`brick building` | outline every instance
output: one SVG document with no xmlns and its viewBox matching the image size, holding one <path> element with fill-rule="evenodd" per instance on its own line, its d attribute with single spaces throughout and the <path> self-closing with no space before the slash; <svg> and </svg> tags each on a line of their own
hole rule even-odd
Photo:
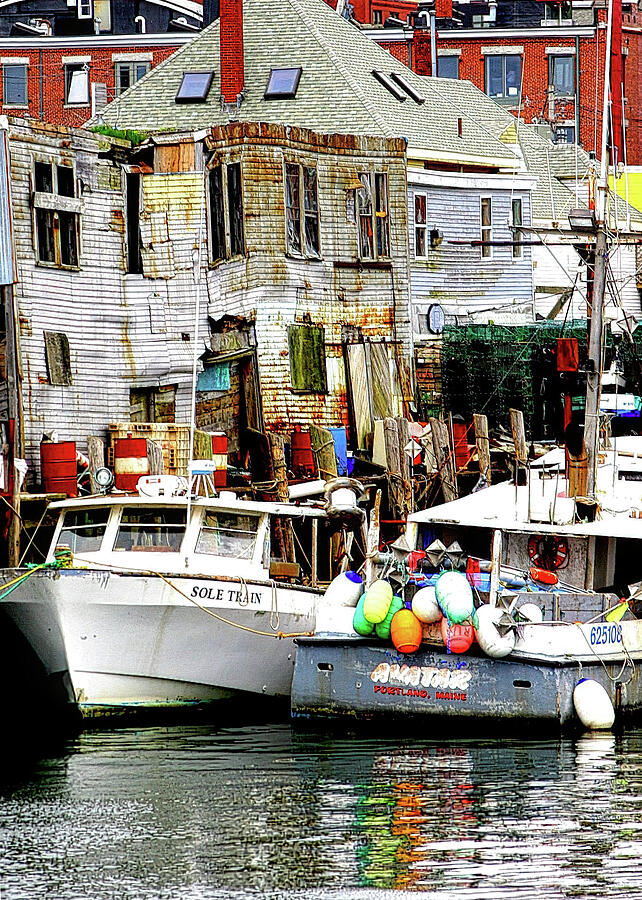
<svg viewBox="0 0 642 900">
<path fill-rule="evenodd" d="M 192 38 L 202 27 L 204 11 L 202 0 L 145 0 L 135 3 L 118 0 L 29 0 L 29 2 L 2 3 L 0 11 L 0 63 L 2 70 L 1 113 L 77 127 Z M 218 5 L 206 0 L 205 15 L 218 15 Z"/>
</svg>

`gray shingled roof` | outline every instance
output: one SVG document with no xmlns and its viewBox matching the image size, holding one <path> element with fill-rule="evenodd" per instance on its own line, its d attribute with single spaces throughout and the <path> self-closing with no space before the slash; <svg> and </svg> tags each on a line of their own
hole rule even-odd
<svg viewBox="0 0 642 900">
<path fill-rule="evenodd" d="M 243 121 L 259 121 L 303 127 L 320 132 L 407 138 L 410 156 L 415 152 L 428 159 L 457 160 L 512 167 L 517 163 L 514 148 L 498 140 L 498 128 L 488 128 L 489 119 L 506 115 L 495 103 L 467 82 L 417 76 L 321 0 L 244 0 L 245 95 L 238 116 Z M 114 127 L 135 129 L 145 132 L 189 131 L 227 123 L 230 114 L 220 104 L 219 27 L 218 20 L 101 111 L 101 120 Z M 303 72 L 295 100 L 264 100 L 264 95 L 271 68 L 302 66 Z M 178 104 L 174 101 L 185 71 L 213 70 L 214 78 L 206 103 Z M 417 104 L 409 95 L 402 103 L 372 76 L 372 70 L 400 73 L 427 102 Z M 458 137 L 458 118 L 463 120 L 463 137 Z"/>
</svg>

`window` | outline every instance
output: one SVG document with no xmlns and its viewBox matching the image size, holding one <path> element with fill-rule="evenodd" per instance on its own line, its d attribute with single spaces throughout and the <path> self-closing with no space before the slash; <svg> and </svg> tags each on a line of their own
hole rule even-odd
<svg viewBox="0 0 642 900">
<path fill-rule="evenodd" d="M 374 259 L 389 257 L 389 231 L 387 185 L 387 175 L 383 173 L 359 173 L 359 178 L 363 186 L 357 190 L 357 204 L 359 239 L 359 256 L 363 259 Z"/>
<path fill-rule="evenodd" d="M 512 240 L 518 242 L 523 240 L 523 233 L 520 227 L 523 223 L 523 203 L 521 198 L 513 198 L 511 206 L 511 216 Z M 512 254 L 513 258 L 523 258 L 523 246 L 514 244 L 512 248 Z"/>
<path fill-rule="evenodd" d="M 437 71 L 438 77 L 442 77 L 455 79 L 459 78 L 459 56 L 449 56 L 439 55 L 438 60 Z"/>
<path fill-rule="evenodd" d="M 196 553 L 250 560 L 252 559 L 256 542 L 259 520 L 258 516 L 249 516 L 223 512 L 206 511 L 195 549 Z"/>
<path fill-rule="evenodd" d="M 481 240 L 482 241 L 481 254 L 482 258 L 492 258 L 492 246 L 483 244 L 492 241 L 492 197 L 481 197 Z"/>
<path fill-rule="evenodd" d="M 58 540 L 56 548 L 68 548 L 74 553 L 92 552 L 100 550 L 110 512 L 108 508 L 66 511 L 64 515 L 62 528 Z"/>
<path fill-rule="evenodd" d="M 323 393 L 327 391 L 326 363 L 324 329 L 314 325 L 291 325 L 288 329 L 288 339 L 292 390 L 304 392 Z"/>
<path fill-rule="evenodd" d="M 554 143 L 571 144 L 575 143 L 575 126 L 556 126 L 554 129 Z"/>
<path fill-rule="evenodd" d="M 115 88 L 116 96 L 118 96 L 147 74 L 150 68 L 150 62 L 135 62 L 124 62 L 116 63 L 115 68 Z"/>
<path fill-rule="evenodd" d="M 382 25 L 382 11 L 372 9 L 372 25 Z"/>
<path fill-rule="evenodd" d="M 75 175 L 72 167 L 48 162 L 36 161 L 34 165 L 34 183 L 35 189 L 34 200 L 37 256 L 38 262 L 63 267 L 77 268 L 79 264 L 79 241 L 81 201 L 75 195 Z"/>
<path fill-rule="evenodd" d="M 210 259 L 214 261 L 245 254 L 241 165 L 240 163 L 219 164 L 211 169 L 209 175 Z"/>
<path fill-rule="evenodd" d="M 517 98 L 520 92 L 521 84 L 521 55 L 487 55 L 485 59 L 485 73 L 486 93 L 492 98 Z"/>
<path fill-rule="evenodd" d="M 268 85 L 264 95 L 264 99 L 291 99 L 295 98 L 303 68 L 299 67 L 297 68 L 283 68 L 271 69 Z"/>
<path fill-rule="evenodd" d="M 25 64 L 7 64 L 2 66 L 3 86 L 3 104 L 6 106 L 20 106 L 24 107 L 28 106 L 27 80 L 28 66 Z"/>
<path fill-rule="evenodd" d="M 285 167 L 285 185 L 287 249 L 291 253 L 309 256 L 320 256 L 317 172 L 315 167 L 288 163 Z"/>
<path fill-rule="evenodd" d="M 66 333 L 54 332 L 44 332 L 46 364 L 50 384 L 55 385 L 67 386 L 72 384 L 72 376 L 69 341 Z"/>
<path fill-rule="evenodd" d="M 140 422 L 175 423 L 175 402 L 176 386 L 168 386 L 130 389 L 130 413 L 129 422 Z"/>
<path fill-rule="evenodd" d="M 117 550 L 178 552 L 185 532 L 186 513 L 184 509 L 174 508 L 157 508 L 127 507 L 123 509 L 114 549 Z"/>
<path fill-rule="evenodd" d="M 552 2 L 544 2 L 544 20 L 549 21 L 556 22 L 561 24 L 564 20 L 572 19 L 572 4 L 571 0 L 552 0 Z"/>
<path fill-rule="evenodd" d="M 77 5 L 77 14 L 79 19 L 93 18 L 94 14 L 94 0 L 78 0 Z"/>
<path fill-rule="evenodd" d="M 575 60 L 573 56 L 555 55 L 549 56 L 549 88 L 555 96 L 569 96 L 573 95 L 575 90 L 574 71 Z"/>
<path fill-rule="evenodd" d="M 427 198 L 426 194 L 418 193 L 414 193 L 414 220 L 415 242 L 415 257 L 419 258 L 423 258 L 427 257 Z"/>
<path fill-rule="evenodd" d="M 184 72 L 181 84 L 175 99 L 176 103 L 204 102 L 207 98 L 208 93 L 213 79 L 213 74 L 210 70 L 206 72 Z"/>
<path fill-rule="evenodd" d="M 64 65 L 65 93 L 65 104 L 70 105 L 78 105 L 85 106 L 89 105 L 89 67 L 87 63 L 73 63 Z"/>
</svg>

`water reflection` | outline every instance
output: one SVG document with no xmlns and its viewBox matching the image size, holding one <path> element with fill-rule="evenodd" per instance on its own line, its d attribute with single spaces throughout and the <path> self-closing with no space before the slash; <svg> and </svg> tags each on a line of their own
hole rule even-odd
<svg viewBox="0 0 642 900">
<path fill-rule="evenodd" d="M 470 900 L 531 897 L 537 891 L 538 899 L 611 897 L 640 899 L 638 861 L 642 852 L 642 731 L 558 741 L 488 740 L 445 741 L 389 734 L 380 737 L 292 732 L 286 724 L 231 728 L 179 727 L 84 733 L 25 774 L 5 770 L 5 784 L 0 790 L 1 899 L 54 898 L 207 900 L 256 896 L 280 898 L 397 898 L 422 892 L 431 897 Z"/>
</svg>

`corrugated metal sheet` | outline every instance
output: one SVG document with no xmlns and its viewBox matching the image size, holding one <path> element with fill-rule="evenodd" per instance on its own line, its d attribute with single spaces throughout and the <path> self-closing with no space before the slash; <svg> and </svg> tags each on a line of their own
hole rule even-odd
<svg viewBox="0 0 642 900">
<path fill-rule="evenodd" d="M 8 141 L 8 132 L 0 129 L 0 284 L 6 285 L 15 283 L 16 277 L 13 243 L 11 202 L 10 167 Z"/>
</svg>

